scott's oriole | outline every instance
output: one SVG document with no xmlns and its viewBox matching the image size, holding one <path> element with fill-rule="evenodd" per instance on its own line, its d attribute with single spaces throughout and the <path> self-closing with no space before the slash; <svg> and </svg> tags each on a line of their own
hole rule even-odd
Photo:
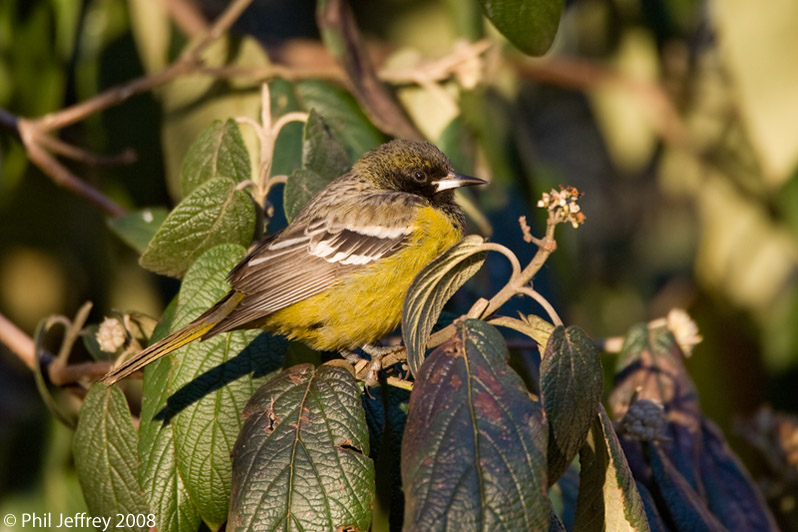
<svg viewBox="0 0 798 532">
<path fill-rule="evenodd" d="M 204 339 L 230 330 L 260 327 L 303 342 L 318 350 L 349 350 L 376 342 L 398 325 L 405 295 L 412 281 L 422 268 L 463 237 L 464 215 L 454 201 L 454 189 L 464 186 L 484 184 L 484 180 L 455 173 L 449 158 L 428 142 L 395 140 L 369 151 L 346 173 L 333 181 L 312 198 L 288 226 L 257 245 L 228 275 L 232 290 L 225 297 L 194 321 L 113 368 L 102 380 L 110 385 L 142 368 L 149 363 L 198 338 Z"/>
</svg>

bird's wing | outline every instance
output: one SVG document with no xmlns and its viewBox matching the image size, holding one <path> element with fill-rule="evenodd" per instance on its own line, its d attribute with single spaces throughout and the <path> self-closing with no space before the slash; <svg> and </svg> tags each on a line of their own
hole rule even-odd
<svg viewBox="0 0 798 532">
<path fill-rule="evenodd" d="M 369 215 L 371 201 L 361 207 L 360 215 L 347 214 L 333 217 L 323 214 L 306 216 L 304 220 L 298 219 L 282 232 L 263 242 L 246 257 L 229 275 L 232 290 L 244 294 L 242 301 L 230 315 L 214 328 L 213 333 L 231 330 L 319 293 L 330 287 L 339 279 L 398 251 L 413 230 L 413 208 L 404 197 L 399 201 L 386 195 L 380 200 L 381 208 L 380 224 L 375 222 L 375 217 Z"/>
</svg>

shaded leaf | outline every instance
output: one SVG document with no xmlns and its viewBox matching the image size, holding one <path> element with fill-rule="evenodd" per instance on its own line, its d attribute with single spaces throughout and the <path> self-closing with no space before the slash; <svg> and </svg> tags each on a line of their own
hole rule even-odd
<svg viewBox="0 0 798 532">
<path fill-rule="evenodd" d="M 486 258 L 486 252 L 480 250 L 484 240 L 480 235 L 469 235 L 453 246 L 425 267 L 414 279 L 405 297 L 402 312 L 402 333 L 407 352 L 408 364 L 413 374 L 417 376 L 424 358 L 428 339 L 446 302 L 463 284 L 479 270 Z"/>
<path fill-rule="evenodd" d="M 308 201 L 325 187 L 329 182 L 314 172 L 303 168 L 294 171 L 287 178 L 284 190 L 284 208 L 286 219 L 290 222 L 297 216 Z"/>
<path fill-rule="evenodd" d="M 480 0 L 484 13 L 492 23 L 512 44 L 525 53 L 531 55 L 542 55 L 550 48 L 557 31 L 561 14 L 564 7 L 564 0 Z"/>
<path fill-rule="evenodd" d="M 271 175 L 287 175 L 302 166 L 302 151 L 304 123 L 291 121 L 282 128 L 276 140 L 271 169 Z M 292 82 L 278 78 L 268 81 L 270 91 L 271 111 L 273 121 L 290 112 L 300 111 L 301 107 L 297 99 Z"/>
<path fill-rule="evenodd" d="M 739 531 L 777 531 L 778 528 L 760 492 L 755 486 L 743 466 L 726 443 L 718 427 L 706 419 L 702 423 L 703 451 L 700 455 L 701 474 L 709 508 L 728 530 Z"/>
<path fill-rule="evenodd" d="M 666 513 L 678 531 L 712 532 L 723 532 L 727 530 L 709 510 L 706 504 L 681 473 L 675 467 L 657 442 L 648 445 L 653 481 L 661 498 L 661 503 L 658 507 Z"/>
<path fill-rule="evenodd" d="M 669 532 L 669 530 L 663 522 L 653 497 L 646 487 L 640 481 L 636 481 L 637 489 L 642 501 L 651 532 Z"/>
<path fill-rule="evenodd" d="M 540 364 L 541 400 L 549 422 L 548 459 L 548 478 L 551 485 L 565 471 L 582 446 L 598 411 L 603 387 L 603 373 L 599 353 L 588 336 L 580 328 L 557 326 L 551 334 Z"/>
<path fill-rule="evenodd" d="M 646 531 L 650 530 L 641 498 L 617 437 L 608 416 L 601 406 L 598 413 L 594 415 L 592 424 L 586 440 L 580 451 L 580 486 L 577 502 L 574 530 L 585 531 Z"/>
<path fill-rule="evenodd" d="M 350 94 L 331 83 L 319 80 L 304 80 L 294 84 L 297 97 L 306 110 L 316 109 L 325 119 L 328 126 L 343 143 L 346 148 L 351 160 L 355 160 L 367 151 L 384 142 L 385 137 L 374 127 Z"/>
<path fill-rule="evenodd" d="M 138 449 L 141 457 L 141 464 L 139 468 L 139 480 L 150 507 L 156 517 L 156 530 L 164 532 L 192 532 L 197 530 L 201 520 L 199 513 L 191 501 L 184 482 L 177 469 L 176 445 L 172 425 L 156 417 L 166 406 L 171 391 L 167 384 L 172 362 L 169 356 L 151 364 L 145 368 L 144 373 Z M 165 316 L 154 332 L 150 342 L 154 342 L 168 334 L 173 317 L 177 307 L 177 298 L 174 298 L 165 312 Z"/>
<path fill-rule="evenodd" d="M 170 391 L 166 407 L 156 414 L 155 419 L 170 422 L 173 428 L 178 472 L 192 501 L 196 505 L 203 520 L 214 531 L 227 520 L 232 469 L 230 454 L 242 423 L 240 413 L 256 388 L 282 364 L 286 342 L 254 329 L 221 334 L 204 341 L 191 343 L 171 354 L 172 364 L 167 386 Z M 178 298 L 178 306 L 173 326 L 175 330 L 189 323 L 228 292 L 227 273 L 245 254 L 245 248 L 232 244 L 225 244 L 210 249 L 195 262 L 185 276 Z"/>
<path fill-rule="evenodd" d="M 100 383 L 95 383 L 91 387 L 83 402 L 73 443 L 74 458 L 79 480 L 90 514 L 95 517 L 110 518 L 112 525 L 118 522 L 118 514 L 129 515 L 148 514 L 149 510 L 137 480 L 138 454 L 136 443 L 136 432 L 124 394 L 118 387 L 108 387 Z M 129 530 L 148 531 L 149 527 L 145 524 Z"/>
<path fill-rule="evenodd" d="M 314 172 L 328 182 L 343 174 L 351 165 L 351 161 L 344 147 L 334 135 L 322 117 L 315 109 L 311 109 L 303 132 L 303 167 Z"/>
<path fill-rule="evenodd" d="M 360 390 L 352 374 L 345 368 L 324 365 L 317 368 L 305 363 L 285 370 L 259 389 L 242 412 L 246 419 L 233 451 L 234 469 L 233 492 L 227 531 L 268 530 L 368 530 L 374 494 L 374 467 L 368 456 L 369 446 L 365 415 L 360 403 Z"/>
<path fill-rule="evenodd" d="M 107 223 L 110 229 L 126 243 L 139 253 L 143 253 L 151 240 L 168 215 L 167 209 L 159 207 L 153 207 L 131 212 L 122 216 L 108 219 Z"/>
<path fill-rule="evenodd" d="M 197 188 L 209 180 L 219 177 L 225 177 L 233 179 L 236 183 L 251 179 L 251 165 L 249 155 L 237 123 L 232 119 L 228 119 L 224 122 L 216 120 L 199 135 L 188 150 L 181 169 L 180 182 L 183 195 L 187 196 Z"/>
<path fill-rule="evenodd" d="M 470 175 L 473 170 L 475 163 L 475 155 L 477 152 L 475 138 L 468 129 L 464 118 L 460 115 L 451 120 L 441 133 L 437 143 L 442 152 L 451 160 L 453 167 L 458 169 L 459 171 Z"/>
<path fill-rule="evenodd" d="M 402 445 L 402 478 L 406 499 L 404 527 L 409 530 L 548 530 L 550 521 L 550 504 L 547 494 L 545 450 L 548 431 L 541 405 L 531 399 L 521 379 L 507 365 L 508 353 L 503 339 L 496 329 L 479 320 L 469 319 L 458 323 L 456 336 L 432 352 L 418 374 L 411 396 L 407 424 Z"/>
<path fill-rule="evenodd" d="M 666 414 L 667 422 L 662 436 L 672 442 L 667 446 L 669 457 L 695 491 L 699 491 L 698 464 L 699 450 L 701 446 L 700 411 L 696 389 L 683 364 L 683 356 L 673 336 L 665 327 L 649 328 L 644 323 L 633 327 L 626 336 L 618 363 L 614 389 L 610 395 L 609 402 L 616 420 L 623 419 L 632 398 L 653 400 L 662 404 Z M 627 447 L 640 446 L 635 442 L 628 442 Z M 643 473 L 633 466 L 635 472 Z"/>
<path fill-rule="evenodd" d="M 215 245 L 229 242 L 246 246 L 250 243 L 254 232 L 255 220 L 255 211 L 250 197 L 244 192 L 236 190 L 236 183 L 230 178 L 214 178 L 200 186 L 187 197 L 170 213 L 157 232 L 139 261 L 141 266 L 154 272 L 175 277 L 181 277 L 198 256 Z"/>
</svg>

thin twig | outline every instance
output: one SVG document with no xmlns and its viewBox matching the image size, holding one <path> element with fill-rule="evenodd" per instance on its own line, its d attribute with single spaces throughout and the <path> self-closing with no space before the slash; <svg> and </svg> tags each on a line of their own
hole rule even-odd
<svg viewBox="0 0 798 532">
<path fill-rule="evenodd" d="M 556 326 L 563 325 L 563 322 L 554 308 L 549 301 L 544 298 L 539 292 L 528 286 L 522 286 L 518 288 L 518 293 L 520 293 L 528 296 L 537 302 L 546 312 L 552 320 L 553 324 Z"/>
<path fill-rule="evenodd" d="M 36 364 L 35 357 L 35 346 L 33 340 L 25 333 L 3 315 L 0 313 L 0 341 L 8 347 L 10 351 L 14 354 L 30 369 L 34 369 Z"/>
</svg>

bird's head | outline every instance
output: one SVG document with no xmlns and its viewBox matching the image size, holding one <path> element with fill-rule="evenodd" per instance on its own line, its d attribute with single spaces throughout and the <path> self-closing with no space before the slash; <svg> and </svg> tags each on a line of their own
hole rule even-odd
<svg viewBox="0 0 798 532">
<path fill-rule="evenodd" d="M 456 173 L 449 159 L 432 144 L 422 141 L 394 140 L 371 150 L 362 156 L 353 167 L 353 172 L 367 178 L 378 187 L 386 190 L 413 193 L 435 201 L 448 201 L 452 199 L 454 189 L 465 186 L 487 184 L 485 180 Z"/>
</svg>

